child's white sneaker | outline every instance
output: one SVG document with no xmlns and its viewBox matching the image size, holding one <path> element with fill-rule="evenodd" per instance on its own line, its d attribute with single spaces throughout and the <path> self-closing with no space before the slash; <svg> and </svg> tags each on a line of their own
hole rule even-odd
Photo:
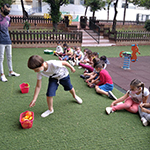
<svg viewBox="0 0 150 150">
<path fill-rule="evenodd" d="M 8 81 L 6 77 L 4 76 L 6 75 L 2 75 L 1 78 L 2 83 L 3 82 L 7 82 Z"/>
<path fill-rule="evenodd" d="M 76 101 L 80 104 L 83 102 L 81 98 L 76 95 L 75 98 Z"/>
<path fill-rule="evenodd" d="M 17 77 L 21 75 L 13 71 L 12 73 L 9 73 L 9 76 L 16 76 Z"/>
<path fill-rule="evenodd" d="M 143 117 L 141 119 L 143 125 L 146 126 L 148 125 L 148 121 Z"/>
<path fill-rule="evenodd" d="M 46 117 L 54 112 L 54 110 L 50 111 L 51 110 L 49 110 L 45 111 L 45 112 L 41 114 L 41 117 L 45 118 Z"/>
<path fill-rule="evenodd" d="M 108 91 L 108 97 L 111 99 L 116 100 L 118 98 L 110 91 Z"/>
<path fill-rule="evenodd" d="M 122 102 L 120 102 L 116 104 L 116 106 L 124 103 Z"/>
<path fill-rule="evenodd" d="M 106 107 L 106 112 L 109 116 L 109 114 L 114 112 L 112 109 L 112 107 Z"/>
</svg>

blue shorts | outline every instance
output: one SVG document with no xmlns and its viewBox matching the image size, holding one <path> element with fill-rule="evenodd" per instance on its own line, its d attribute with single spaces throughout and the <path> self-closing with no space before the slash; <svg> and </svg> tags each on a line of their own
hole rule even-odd
<svg viewBox="0 0 150 150">
<path fill-rule="evenodd" d="M 58 79 L 52 78 L 50 76 L 49 81 L 48 87 L 46 95 L 50 97 L 55 96 L 56 95 L 56 91 L 59 85 L 58 83 Z M 63 86 L 65 91 L 70 91 L 73 87 L 70 80 L 70 76 L 68 74 L 68 76 L 64 78 L 59 80 L 59 83 Z"/>
<path fill-rule="evenodd" d="M 101 85 L 99 87 L 100 89 L 107 92 L 110 91 L 112 91 L 114 86 L 112 85 L 114 84 L 105 83 L 107 84 Z"/>
</svg>

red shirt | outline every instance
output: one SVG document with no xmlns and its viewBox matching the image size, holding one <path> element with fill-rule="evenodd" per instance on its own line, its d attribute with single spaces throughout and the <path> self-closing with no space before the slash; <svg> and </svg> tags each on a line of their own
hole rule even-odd
<svg viewBox="0 0 150 150">
<path fill-rule="evenodd" d="M 109 84 L 113 84 L 112 78 L 111 77 L 108 72 L 108 70 L 107 72 L 104 68 L 103 70 L 101 70 L 99 74 L 100 78 L 100 82 L 96 85 L 100 86 L 98 85 L 103 85 L 107 83 Z"/>
</svg>

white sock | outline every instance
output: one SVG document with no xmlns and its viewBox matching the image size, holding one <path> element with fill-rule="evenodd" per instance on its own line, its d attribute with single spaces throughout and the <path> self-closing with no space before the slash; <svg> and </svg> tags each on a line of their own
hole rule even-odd
<svg viewBox="0 0 150 150">
<path fill-rule="evenodd" d="M 45 111 L 45 112 L 41 114 L 41 117 L 46 117 L 54 112 L 54 110 L 50 111 L 51 110 L 49 110 Z"/>
</svg>

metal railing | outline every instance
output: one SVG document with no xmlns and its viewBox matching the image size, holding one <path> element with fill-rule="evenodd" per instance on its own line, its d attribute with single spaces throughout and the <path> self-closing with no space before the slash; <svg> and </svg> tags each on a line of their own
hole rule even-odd
<svg viewBox="0 0 150 150">
<path fill-rule="evenodd" d="M 84 25 L 88 27 L 88 30 L 85 26 L 84 31 L 90 35 L 99 45 L 100 41 L 100 27 L 98 25 L 97 26 L 95 22 L 90 20 L 89 24 L 85 23 L 87 24 Z M 89 33 L 89 29 L 93 31 L 93 32 L 97 34 L 98 35 L 93 35 L 90 31 Z M 83 24 L 84 24 L 84 23 L 83 22 Z"/>
</svg>

